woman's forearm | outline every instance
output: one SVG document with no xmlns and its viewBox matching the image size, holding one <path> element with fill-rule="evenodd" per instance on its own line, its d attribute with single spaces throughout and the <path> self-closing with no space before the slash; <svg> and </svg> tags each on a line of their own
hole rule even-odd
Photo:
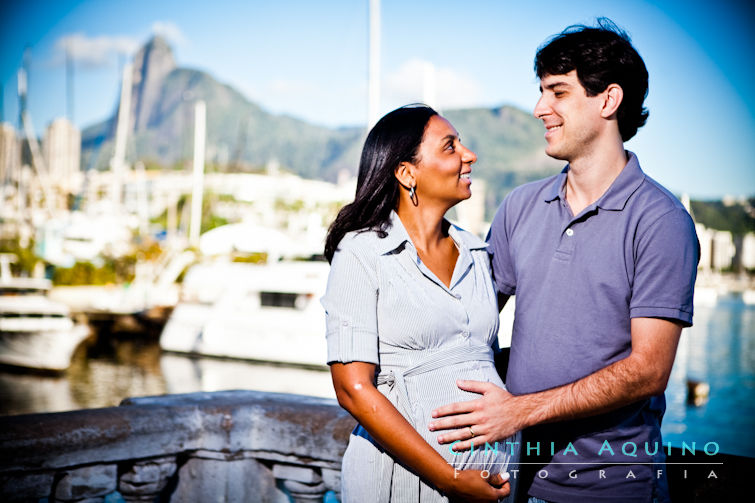
<svg viewBox="0 0 755 503">
<path fill-rule="evenodd" d="M 446 491 L 454 479 L 454 470 L 440 454 L 427 443 L 386 397 L 375 388 L 371 383 L 348 393 L 348 398 L 338 398 L 342 405 L 370 434 L 383 448 L 422 478 L 429 482 L 441 491 Z"/>
</svg>

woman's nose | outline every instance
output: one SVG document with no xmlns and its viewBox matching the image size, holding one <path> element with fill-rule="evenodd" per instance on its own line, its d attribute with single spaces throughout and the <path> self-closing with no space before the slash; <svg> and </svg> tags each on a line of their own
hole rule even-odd
<svg viewBox="0 0 755 503">
<path fill-rule="evenodd" d="M 463 162 L 471 164 L 475 162 L 476 162 L 477 158 L 476 154 L 464 145 L 463 149 L 464 148 Z"/>
</svg>

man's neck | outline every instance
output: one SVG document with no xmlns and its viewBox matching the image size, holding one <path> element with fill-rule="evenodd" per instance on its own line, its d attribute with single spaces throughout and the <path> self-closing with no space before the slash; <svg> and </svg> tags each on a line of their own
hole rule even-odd
<svg viewBox="0 0 755 503">
<path fill-rule="evenodd" d="M 621 172 L 629 160 L 620 140 L 611 144 L 606 148 L 597 149 L 585 156 L 569 161 L 569 169 L 567 176 L 565 192 L 567 201 L 572 212 L 575 216 L 594 203 L 604 194 Z"/>
</svg>

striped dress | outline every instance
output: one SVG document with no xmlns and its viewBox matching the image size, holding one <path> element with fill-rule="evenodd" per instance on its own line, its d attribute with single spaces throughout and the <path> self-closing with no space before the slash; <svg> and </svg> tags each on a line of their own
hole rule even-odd
<svg viewBox="0 0 755 503">
<path fill-rule="evenodd" d="M 448 288 L 423 264 L 397 214 L 392 211 L 389 234 L 382 239 L 373 231 L 348 233 L 342 240 L 333 258 L 326 293 L 321 301 L 326 313 L 326 333 L 328 344 L 328 363 L 361 361 L 378 365 L 377 387 L 393 404 L 431 446 L 456 468 L 484 470 L 496 473 L 514 468 L 518 457 L 518 443 L 512 460 L 512 443 L 520 441 L 518 435 L 493 445 L 477 446 L 474 451 L 455 453 L 435 440 L 439 433 L 428 430 L 432 410 L 442 405 L 480 397 L 456 387 L 456 379 L 487 381 L 503 386 L 494 366 L 492 347 L 497 346 L 498 311 L 485 242 L 454 225 L 448 230 L 460 253 Z M 350 438 L 342 466 L 342 496 L 344 502 L 444 502 L 448 499 L 392 458 L 361 426 L 357 426 Z M 512 494 L 516 482 L 512 476 Z"/>
</svg>

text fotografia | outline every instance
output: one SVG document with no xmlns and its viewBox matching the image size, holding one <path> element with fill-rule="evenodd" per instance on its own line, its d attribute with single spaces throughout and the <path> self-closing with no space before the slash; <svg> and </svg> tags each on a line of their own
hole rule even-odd
<svg viewBox="0 0 755 503">
<path fill-rule="evenodd" d="M 584 453 L 590 456 L 594 454 L 601 456 L 611 456 L 622 455 L 630 457 L 655 456 L 664 447 L 657 442 L 645 442 L 643 446 L 631 441 L 613 445 L 606 439 L 596 453 Z M 513 455 L 521 448 L 523 454 L 528 456 L 533 455 L 539 456 L 548 453 L 552 456 L 559 454 L 565 456 L 569 455 L 577 457 L 581 455 L 570 441 L 562 451 L 556 449 L 555 442 L 546 442 L 541 451 L 541 442 L 526 442 L 524 446 L 520 446 L 520 442 L 513 442 L 507 441 L 500 444 L 501 450 Z M 719 451 L 719 446 L 717 442 L 706 442 L 701 449 L 708 456 L 716 455 Z M 499 441 L 492 444 L 485 442 L 484 447 L 477 447 L 477 450 L 483 449 L 485 454 L 499 454 Z M 682 442 L 682 455 L 694 455 L 697 448 L 697 442 L 688 443 Z M 459 455 L 464 451 L 454 451 L 454 445 L 462 441 L 458 440 L 449 445 L 449 449 L 452 454 Z M 668 441 L 666 454 L 670 456 L 672 447 Z M 470 453 L 474 453 L 475 449 L 474 441 L 471 444 Z"/>
<path fill-rule="evenodd" d="M 599 469 L 592 472 L 579 472 L 576 470 L 571 470 L 568 474 L 569 479 L 576 479 L 582 476 L 583 478 L 588 477 L 597 478 L 598 480 L 607 479 L 606 469 Z M 625 479 L 632 479 L 637 480 L 637 477 L 631 468 L 624 474 L 612 474 L 612 476 L 620 476 Z M 542 469 L 537 472 L 537 477 L 541 479 L 547 479 L 551 476 L 546 469 Z M 518 478 L 519 469 L 509 469 L 506 473 L 515 480 Z M 480 477 L 484 479 L 488 479 L 492 472 L 489 470 L 485 469 L 480 472 Z M 718 479 L 718 476 L 714 470 L 710 470 L 704 478 L 711 479 Z M 656 478 L 660 480 L 663 476 L 663 469 L 656 469 Z M 458 478 L 459 473 L 463 470 L 454 467 L 454 478 Z M 683 479 L 689 478 L 686 468 L 683 472 Z"/>
</svg>

